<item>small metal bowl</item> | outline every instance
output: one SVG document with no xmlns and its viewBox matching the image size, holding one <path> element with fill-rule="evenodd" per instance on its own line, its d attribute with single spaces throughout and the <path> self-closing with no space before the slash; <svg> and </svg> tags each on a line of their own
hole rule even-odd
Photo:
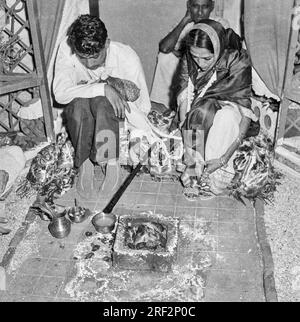
<svg viewBox="0 0 300 322">
<path fill-rule="evenodd" d="M 91 212 L 90 210 L 79 206 L 80 207 L 73 207 L 69 209 L 67 213 L 70 220 L 74 223 L 81 223 L 90 216 Z"/>
<path fill-rule="evenodd" d="M 97 232 L 99 232 L 103 234 L 105 234 L 109 233 L 114 229 L 117 217 L 113 214 L 106 214 L 102 212 L 95 215 L 92 219 L 92 223 L 94 226 Z"/>
</svg>

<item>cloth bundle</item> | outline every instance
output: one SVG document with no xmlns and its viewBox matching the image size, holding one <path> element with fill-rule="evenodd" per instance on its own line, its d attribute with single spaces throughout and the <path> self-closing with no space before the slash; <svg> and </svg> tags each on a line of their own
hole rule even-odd
<svg viewBox="0 0 300 322">
<path fill-rule="evenodd" d="M 121 148 L 122 152 L 129 160 L 131 165 L 135 165 L 138 164 L 148 150 L 152 147 L 147 163 L 145 164 L 154 180 L 178 180 L 179 174 L 176 170 L 177 164 L 181 162 L 183 154 L 183 143 L 181 133 L 179 130 L 169 133 L 169 128 L 174 116 L 174 112 L 169 111 L 164 113 L 160 113 L 156 111 L 153 111 L 148 114 L 147 125 L 151 131 L 150 133 L 136 129 L 130 132 L 130 134 L 127 138 L 128 142 L 126 145 L 125 135 L 121 135 Z M 126 151 L 125 146 L 129 146 L 129 151 Z"/>
<path fill-rule="evenodd" d="M 139 98 L 140 94 L 140 89 L 131 81 L 123 79 L 113 77 L 109 76 L 106 80 L 106 83 L 114 88 L 115 88 L 125 101 L 133 102 L 137 100 Z"/>
<path fill-rule="evenodd" d="M 17 190 L 17 194 L 21 198 L 31 195 L 33 192 L 37 192 L 41 196 L 45 196 L 48 201 L 52 202 L 55 195 L 59 195 L 65 192 L 71 188 L 75 177 L 74 162 L 74 149 L 71 143 L 67 138 L 67 133 L 60 133 L 56 142 L 49 145 L 42 149 L 32 161 L 29 171 L 24 181 L 20 185 Z"/>
<path fill-rule="evenodd" d="M 169 129 L 173 120 L 175 116 L 175 112 L 170 110 L 168 110 L 162 113 L 161 113 L 157 111 L 153 110 L 148 114 L 148 118 L 152 125 L 159 129 L 160 131 L 164 133 L 169 134 Z"/>
<path fill-rule="evenodd" d="M 177 181 L 180 175 L 177 170 L 180 165 L 182 165 L 183 149 L 183 142 L 180 130 L 175 130 L 170 133 L 170 128 L 175 116 L 175 112 L 170 110 L 162 112 L 152 111 L 148 114 L 148 118 L 152 126 L 153 131 L 157 137 L 157 143 L 154 149 L 152 149 L 149 162 L 149 168 L 150 174 L 155 181 Z"/>
<path fill-rule="evenodd" d="M 210 196 L 209 194 L 217 195 L 228 192 L 231 196 L 244 203 L 243 198 L 251 199 L 260 198 L 267 202 L 272 202 L 276 187 L 279 183 L 277 180 L 281 178 L 281 174 L 276 172 L 273 166 L 274 154 L 274 150 L 272 142 L 264 133 L 260 133 L 258 136 L 245 139 L 240 147 L 235 153 L 233 164 L 234 166 L 234 174 L 227 172 L 223 169 L 219 169 L 208 176 L 203 175 L 200 179 L 195 179 L 191 187 L 185 189 L 185 195 L 191 198 Z"/>
<path fill-rule="evenodd" d="M 262 133 L 257 136 L 246 139 L 238 150 L 234 161 L 235 177 L 229 187 L 229 190 L 232 195 L 238 199 L 242 197 L 250 199 L 258 197 L 263 199 L 264 201 L 269 202 L 273 199 L 273 194 L 276 189 L 277 181 L 281 175 L 275 171 L 273 166 L 274 152 L 272 141 L 264 134 Z"/>
<path fill-rule="evenodd" d="M 151 152 L 149 163 L 149 168 L 150 174 L 154 180 L 159 181 L 163 181 L 167 180 L 176 181 L 179 179 L 179 174 L 177 170 L 178 166 L 182 164 L 183 148 L 183 144 L 181 134 L 179 130 L 177 133 L 173 133 L 173 135 L 162 139 L 158 141 L 156 146 Z"/>
</svg>

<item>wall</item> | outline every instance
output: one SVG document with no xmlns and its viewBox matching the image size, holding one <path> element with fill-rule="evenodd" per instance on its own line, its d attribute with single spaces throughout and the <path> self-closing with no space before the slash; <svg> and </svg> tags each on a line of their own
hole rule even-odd
<svg viewBox="0 0 300 322">
<path fill-rule="evenodd" d="M 108 30 L 109 36 L 112 40 L 120 41 L 129 45 L 135 50 L 141 59 L 144 69 L 148 86 L 150 88 L 156 61 L 156 57 L 158 50 L 158 43 L 181 18 L 185 12 L 185 0 L 100 0 L 100 15 Z"/>
<path fill-rule="evenodd" d="M 123 42 L 131 46 L 138 54 L 141 59 L 145 73 L 148 87 L 150 90 L 156 61 L 156 57 L 158 50 L 158 42 L 178 23 L 185 13 L 186 7 L 186 0 L 100 0 L 100 14 L 101 18 L 105 23 L 108 30 L 109 36 L 112 40 Z M 221 3 L 224 11 L 224 17 L 233 20 L 233 28 L 238 31 L 239 15 L 239 9 L 235 10 L 235 6 L 239 4 L 241 0 L 214 0 Z M 216 7 L 219 7 L 216 2 Z"/>
<path fill-rule="evenodd" d="M 241 1 L 243 0 L 224 0 L 224 8 L 223 15 L 229 22 L 232 29 L 239 34 L 241 34 L 240 21 L 241 5 Z M 246 0 L 244 1 L 248 1 L 250 0 Z"/>
</svg>

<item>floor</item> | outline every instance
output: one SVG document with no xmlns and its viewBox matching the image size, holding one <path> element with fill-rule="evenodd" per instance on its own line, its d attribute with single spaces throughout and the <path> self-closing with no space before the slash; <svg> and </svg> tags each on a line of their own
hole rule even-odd
<svg viewBox="0 0 300 322">
<path fill-rule="evenodd" d="M 189 202 L 182 196 L 180 183 L 160 182 L 153 182 L 149 175 L 144 174 L 135 178 L 115 208 L 114 213 L 121 215 L 125 213 L 137 213 L 148 210 L 167 216 L 180 218 L 180 228 L 188 227 L 192 235 L 205 227 L 205 238 L 213 242 L 204 244 L 196 242 L 188 244 L 179 243 L 178 250 L 178 261 L 186 261 L 201 262 L 205 256 L 210 258 L 210 265 L 201 271 L 203 282 L 203 294 L 200 301 L 209 302 L 265 302 L 263 287 L 262 264 L 261 256 L 257 241 L 254 209 L 250 203 L 246 206 L 228 197 L 219 197 L 204 201 Z M 80 224 L 72 224 L 71 234 L 67 238 L 60 240 L 52 237 L 47 229 L 48 222 L 37 220 L 41 229 L 38 238 L 39 252 L 29 257 L 14 274 L 7 276 L 7 292 L 0 292 L 0 301 L 18 301 L 57 302 L 78 300 L 66 292 L 66 285 L 70 280 L 70 273 L 74 268 L 74 251 L 78 243 L 83 237 L 86 231 L 90 229 L 90 219 Z M 88 208 L 93 211 L 101 211 L 109 200 L 100 199 L 85 201 L 78 199 L 79 204 Z M 76 195 L 74 191 L 71 191 L 58 201 L 60 205 L 73 206 Z"/>
</svg>

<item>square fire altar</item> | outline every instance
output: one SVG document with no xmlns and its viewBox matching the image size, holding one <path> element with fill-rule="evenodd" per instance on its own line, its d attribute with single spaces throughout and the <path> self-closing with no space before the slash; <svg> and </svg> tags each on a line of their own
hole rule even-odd
<svg viewBox="0 0 300 322">
<path fill-rule="evenodd" d="M 120 216 L 117 228 L 116 237 L 113 250 L 113 266 L 121 269 L 144 270 L 149 270 L 163 272 L 167 272 L 171 270 L 172 265 L 175 261 L 177 257 L 178 234 L 179 226 L 179 219 L 155 214 L 151 212 L 145 212 L 138 215 L 128 215 Z"/>
</svg>

